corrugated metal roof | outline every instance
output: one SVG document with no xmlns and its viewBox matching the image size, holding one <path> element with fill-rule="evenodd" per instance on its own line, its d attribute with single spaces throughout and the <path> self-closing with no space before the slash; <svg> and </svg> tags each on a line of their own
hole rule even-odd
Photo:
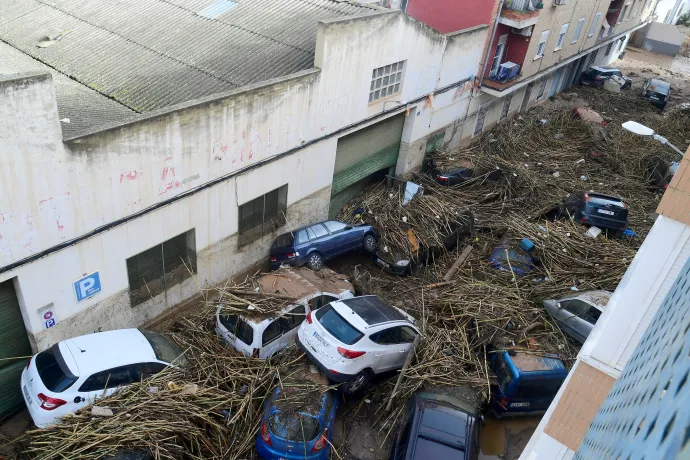
<svg viewBox="0 0 690 460">
<path fill-rule="evenodd" d="M 96 0 L 0 0 L 0 40 L 34 59 L 25 61 L 17 57 L 5 60 L 5 55 L 15 55 L 5 47 L 0 48 L 0 73 L 15 73 L 43 63 L 72 82 L 79 82 L 95 93 L 85 103 L 78 97 L 61 97 L 60 93 L 68 91 L 69 82 L 55 77 L 62 118 L 64 111 L 74 124 L 69 129 L 71 138 L 102 124 L 103 120 L 85 115 L 85 105 L 104 104 L 108 121 L 133 112 L 142 113 L 304 70 L 313 66 L 318 20 L 373 13 L 374 9 L 339 0 L 237 0 L 238 5 L 224 11 L 216 10 L 220 0 L 121 0 L 113 3 Z M 62 38 L 46 47 L 36 46 L 43 38 L 62 33 Z"/>
</svg>

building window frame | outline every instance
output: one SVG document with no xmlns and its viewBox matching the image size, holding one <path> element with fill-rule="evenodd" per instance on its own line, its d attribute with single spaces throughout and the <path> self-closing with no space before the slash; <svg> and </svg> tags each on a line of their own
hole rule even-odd
<svg viewBox="0 0 690 460">
<path fill-rule="evenodd" d="M 601 17 L 601 12 L 597 12 L 594 16 L 588 32 L 587 38 L 594 36 L 595 33 L 597 29 L 597 26 Z"/>
<path fill-rule="evenodd" d="M 575 30 L 571 44 L 573 44 L 577 43 L 581 34 L 584 24 L 586 18 L 584 17 L 583 17 L 579 19 L 577 24 Z"/>
<path fill-rule="evenodd" d="M 536 55 L 534 59 L 534 60 L 541 59 L 544 55 L 544 54 L 550 33 L 550 30 L 546 30 L 541 33 L 541 34 L 539 42 L 537 46 Z"/>
<path fill-rule="evenodd" d="M 238 247 L 242 247 L 275 231 L 286 224 L 287 200 L 288 184 L 279 187 L 238 206 Z"/>
<path fill-rule="evenodd" d="M 499 118 L 499 122 L 505 121 L 508 117 L 508 115 L 510 112 L 510 108 L 514 94 L 515 93 L 512 93 L 504 99 L 503 105 L 501 109 L 501 113 Z"/>
<path fill-rule="evenodd" d="M 555 49 L 553 50 L 556 51 L 561 50 L 565 42 L 566 37 L 568 28 L 569 28 L 569 23 L 566 23 L 562 25 L 560 32 Z"/>
<path fill-rule="evenodd" d="M 546 93 L 546 87 L 549 79 L 548 77 L 544 77 L 540 83 L 538 94 L 536 100 L 540 100 L 544 98 Z"/>
<path fill-rule="evenodd" d="M 368 101 L 370 104 L 378 102 L 387 98 L 401 93 L 406 69 L 406 60 L 404 60 L 376 68 L 372 72 Z"/>
<path fill-rule="evenodd" d="M 171 287 L 179 284 L 197 273 L 197 259 L 195 235 L 195 229 L 193 228 L 126 259 L 126 266 L 130 298 L 130 306 L 135 307 L 165 292 Z"/>
<path fill-rule="evenodd" d="M 625 19 L 625 16 L 628 14 L 630 5 L 629 4 L 625 4 L 627 5 L 624 5 L 618 20 L 617 24 L 621 24 Z"/>
<path fill-rule="evenodd" d="M 490 102 L 480 106 L 475 119 L 475 123 L 472 136 L 473 138 L 482 134 L 483 130 L 484 130 L 485 120 L 491 106 Z"/>
<path fill-rule="evenodd" d="M 605 52 L 605 56 L 609 56 L 612 50 L 614 43 L 615 42 L 610 42 L 607 46 Z"/>
</svg>

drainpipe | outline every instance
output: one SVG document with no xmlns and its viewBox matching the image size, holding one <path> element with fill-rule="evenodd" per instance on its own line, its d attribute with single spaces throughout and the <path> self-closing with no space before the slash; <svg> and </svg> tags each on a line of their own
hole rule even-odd
<svg viewBox="0 0 690 460">
<path fill-rule="evenodd" d="M 493 22 L 493 27 L 491 32 L 491 36 L 488 48 L 487 47 L 486 56 L 483 64 L 481 67 L 479 84 L 480 88 L 484 80 L 485 70 L 489 60 L 489 54 L 493 46 L 495 39 L 497 28 L 498 21 L 501 14 L 504 3 L 504 0 L 500 0 L 499 8 L 498 8 L 495 20 Z"/>
</svg>

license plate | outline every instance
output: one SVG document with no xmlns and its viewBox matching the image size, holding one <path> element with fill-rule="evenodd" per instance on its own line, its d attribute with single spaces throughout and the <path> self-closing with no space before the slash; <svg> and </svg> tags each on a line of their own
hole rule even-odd
<svg viewBox="0 0 690 460">
<path fill-rule="evenodd" d="M 598 209 L 597 212 L 602 214 L 609 215 L 614 215 L 614 213 L 615 212 L 606 210 L 600 209 Z"/>
<path fill-rule="evenodd" d="M 23 392 L 28 404 L 28 405 L 32 405 L 33 403 L 26 386 L 25 384 L 23 387 Z"/>
<path fill-rule="evenodd" d="M 528 402 L 524 402 L 520 403 L 512 403 L 511 402 L 510 407 L 529 407 L 530 405 L 530 403 Z"/>
<path fill-rule="evenodd" d="M 328 345 L 326 341 L 316 332 L 313 332 L 313 335 L 316 339 L 319 342 L 323 345 L 326 346 Z"/>
</svg>

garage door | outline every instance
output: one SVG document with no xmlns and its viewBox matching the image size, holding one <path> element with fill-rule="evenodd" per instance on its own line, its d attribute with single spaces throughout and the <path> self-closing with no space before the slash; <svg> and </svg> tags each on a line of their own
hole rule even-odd
<svg viewBox="0 0 690 460">
<path fill-rule="evenodd" d="M 390 118 L 365 128 L 338 140 L 332 187 L 332 200 L 331 212 L 343 204 L 335 205 L 349 195 L 348 188 L 361 185 L 362 181 L 376 172 L 395 166 L 397 162 L 405 116 L 401 114 Z"/>
<path fill-rule="evenodd" d="M 26 364 L 28 359 L 9 359 L 7 358 L 30 356 L 32 352 L 12 280 L 0 283 L 0 419 L 4 418 L 21 408 L 23 404 L 20 387 L 20 375 Z"/>
</svg>

